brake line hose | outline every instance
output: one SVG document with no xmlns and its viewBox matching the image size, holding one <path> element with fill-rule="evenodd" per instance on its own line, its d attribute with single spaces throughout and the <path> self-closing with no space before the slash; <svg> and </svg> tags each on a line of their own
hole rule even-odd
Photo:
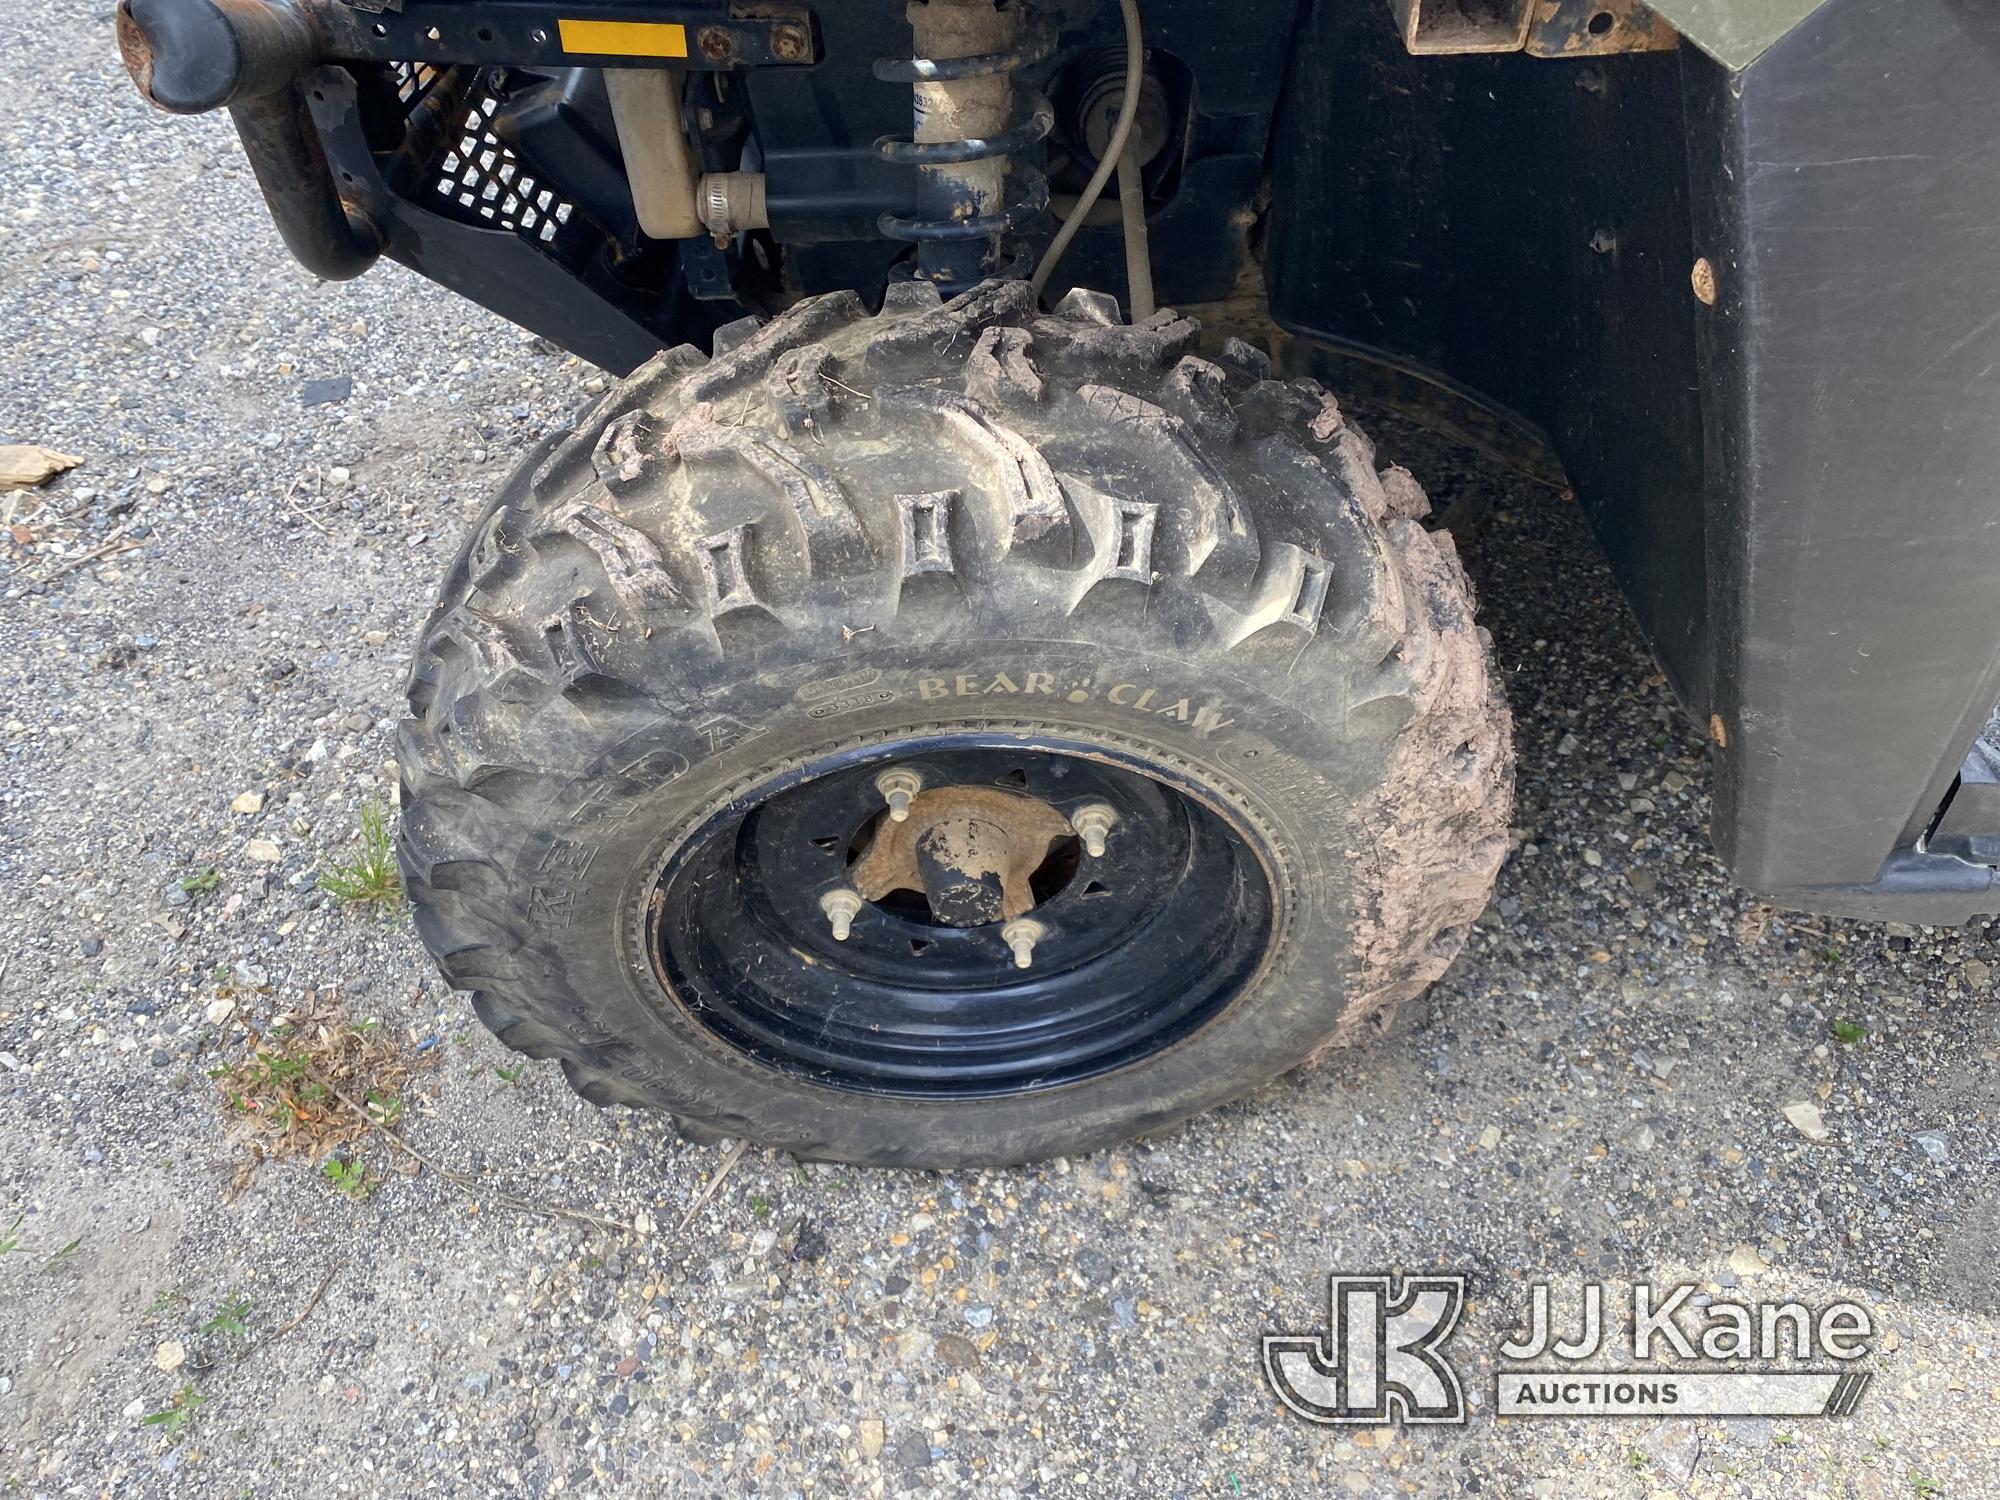
<svg viewBox="0 0 2000 1500">
<path fill-rule="evenodd" d="M 1143 37 L 1136 0 L 1119 0 L 1125 30 L 1126 76 L 1119 112 L 1097 168 L 1077 199 L 1036 268 L 1030 283 L 1038 302 L 1051 276 L 1124 156 L 1136 120 L 1144 69 Z M 1134 250 L 1131 209 L 1125 215 L 1128 274 L 1134 265 L 1146 259 L 1143 213 L 1141 206 L 1136 254 Z M 1147 261 L 1144 279 L 1148 301 L 1151 295 L 1150 265 Z M 1133 315 L 1135 322 L 1140 317 L 1136 310 L 1138 286 L 1132 288 L 1135 305 Z"/>
<path fill-rule="evenodd" d="M 1120 159 L 1117 172 L 1129 296 L 1129 318 L 1136 325 L 1153 316 L 1155 305 L 1145 213 L 1143 177 L 1135 146 L 1128 143 Z"/>
</svg>

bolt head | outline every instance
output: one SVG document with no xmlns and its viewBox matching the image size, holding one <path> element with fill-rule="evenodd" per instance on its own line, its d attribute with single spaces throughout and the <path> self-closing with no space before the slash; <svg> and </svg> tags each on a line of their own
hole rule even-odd
<svg viewBox="0 0 2000 1500">
<path fill-rule="evenodd" d="M 808 54 L 808 38 L 804 30 L 795 24 L 786 23 L 775 26 L 772 36 L 772 49 L 774 56 L 784 61 L 800 61 Z"/>
</svg>

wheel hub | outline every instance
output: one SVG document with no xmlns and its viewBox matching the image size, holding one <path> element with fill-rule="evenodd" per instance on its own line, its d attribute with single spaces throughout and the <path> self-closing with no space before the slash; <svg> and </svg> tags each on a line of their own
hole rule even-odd
<svg viewBox="0 0 2000 1500">
<path fill-rule="evenodd" d="M 923 893 L 935 921 L 964 929 L 1025 916 L 1038 903 L 1030 881 L 1059 840 L 1074 835 L 1070 819 L 1036 797 L 991 786 L 953 785 L 920 791 L 909 801 L 907 818 L 878 823 L 864 855 L 849 871 L 854 889 L 867 901 L 878 901 L 898 890 Z"/>
<path fill-rule="evenodd" d="M 670 999 L 733 1048 L 831 1087 L 905 1095 L 995 1096 L 1053 1087 L 1140 1061 L 1202 1026 L 1238 994 L 1268 952 L 1277 920 L 1267 860 L 1222 803 L 1133 757 L 1084 744 L 984 740 L 969 733 L 872 746 L 810 763 L 717 811 L 666 860 L 645 910 L 655 967 Z"/>
</svg>

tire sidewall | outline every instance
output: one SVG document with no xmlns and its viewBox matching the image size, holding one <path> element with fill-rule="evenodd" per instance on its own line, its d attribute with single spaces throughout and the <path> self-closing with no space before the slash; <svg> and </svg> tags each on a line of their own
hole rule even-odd
<svg viewBox="0 0 2000 1500">
<path fill-rule="evenodd" d="M 628 715 L 614 744 L 578 743 L 574 767 L 534 816 L 509 870 L 529 919 L 524 936 L 542 984 L 560 988 L 574 1043 L 605 1057 L 630 1087 L 683 1117 L 807 1155 L 880 1164 L 997 1165 L 1090 1148 L 1163 1126 L 1240 1095 L 1308 1059 L 1344 1006 L 1356 964 L 1357 810 L 1381 779 L 1386 750 L 1379 734 L 1355 738 L 1246 681 L 1169 657 L 1069 641 L 966 639 L 867 651 L 864 636 L 839 648 L 769 649 L 729 684 L 634 728 Z M 1261 842 L 1278 909 L 1273 946 L 1257 976 L 1209 1022 L 1164 1050 L 1113 1072 L 1061 1086 L 993 1099 L 929 1099 L 871 1094 L 821 1085 L 748 1058 L 694 1019 L 667 991 L 649 954 L 645 905 L 671 852 L 699 826 L 800 762 L 918 736 L 956 734 L 1081 741 L 1156 765 L 1163 780 L 1197 784 Z"/>
</svg>

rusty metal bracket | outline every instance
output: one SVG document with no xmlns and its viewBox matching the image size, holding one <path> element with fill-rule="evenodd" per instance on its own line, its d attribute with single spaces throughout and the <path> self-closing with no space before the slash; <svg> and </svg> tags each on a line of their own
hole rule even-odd
<svg viewBox="0 0 2000 1500">
<path fill-rule="evenodd" d="M 1520 51 L 1525 45 L 1529 23 L 1530 0 L 1388 0 L 1405 48 L 1413 55 L 1447 55 Z"/>
<path fill-rule="evenodd" d="M 1674 50 L 1680 43 L 1680 34 L 1668 20 L 1639 0 L 1530 0 L 1531 20 L 1524 49 L 1533 56 L 1551 58 L 1584 58 L 1624 53 Z"/>
<path fill-rule="evenodd" d="M 702 69 L 811 65 L 819 54 L 812 15 L 807 6 L 783 2 L 746 6 L 694 3 L 635 3 L 631 0 L 585 0 L 581 3 L 552 3 L 548 0 L 402 0 L 391 9 L 371 12 L 324 0 L 294 0 L 311 12 L 327 42 L 327 59 L 495 63 L 524 66 L 589 65 Z"/>
<path fill-rule="evenodd" d="M 622 3 L 612 0 L 396 0 L 392 8 L 361 9 L 340 0 L 121 0 L 117 13 L 119 45 L 129 71 L 150 102 L 176 113 L 195 113 L 282 91 L 310 68 L 325 63 L 394 63 L 730 70 L 740 68 L 812 65 L 819 55 L 812 13 L 801 4 L 759 4 L 753 14 L 719 3 Z"/>
<path fill-rule="evenodd" d="M 1405 47 L 1412 55 L 1526 52 L 1537 57 L 1569 58 L 1672 49 L 1681 39 L 1673 25 L 1640 0 L 1389 0 L 1390 10 Z"/>
</svg>

